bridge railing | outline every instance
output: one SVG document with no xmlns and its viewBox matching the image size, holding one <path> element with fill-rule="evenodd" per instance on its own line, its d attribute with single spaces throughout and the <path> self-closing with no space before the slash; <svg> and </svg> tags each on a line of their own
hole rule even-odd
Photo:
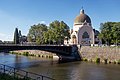
<svg viewBox="0 0 120 80">
<path fill-rule="evenodd" d="M 40 44 L 42 45 L 36 44 L 0 44 L 0 46 L 67 46 L 65 45 L 57 45 L 45 44 Z"/>
<path fill-rule="evenodd" d="M 5 73 L 6 74 L 10 76 L 11 77 L 12 75 L 12 78 L 17 79 L 31 80 L 56 80 L 54 79 L 46 76 L 40 75 L 35 73 L 29 72 L 22 70 L 9 66 L 2 64 L 0 64 L 0 74 L 3 74 L 3 77 Z"/>
</svg>

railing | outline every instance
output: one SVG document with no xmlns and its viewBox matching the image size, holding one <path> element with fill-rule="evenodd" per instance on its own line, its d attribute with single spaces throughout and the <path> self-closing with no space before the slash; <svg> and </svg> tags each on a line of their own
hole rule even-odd
<svg viewBox="0 0 120 80">
<path fill-rule="evenodd" d="M 9 66 L 2 64 L 0 64 L 0 73 L 2 74 L 6 74 L 10 76 L 11 78 L 11 75 L 14 79 L 18 78 L 17 79 L 32 80 L 56 80 L 54 79 L 46 76 L 40 75 L 35 73 L 29 72 L 22 70 Z"/>
<path fill-rule="evenodd" d="M 0 44 L 0 46 L 71 46 L 69 45 L 64 45 L 62 44 L 63 45 L 59 45 L 47 44 L 40 44 L 42 45 L 36 44 Z"/>
</svg>

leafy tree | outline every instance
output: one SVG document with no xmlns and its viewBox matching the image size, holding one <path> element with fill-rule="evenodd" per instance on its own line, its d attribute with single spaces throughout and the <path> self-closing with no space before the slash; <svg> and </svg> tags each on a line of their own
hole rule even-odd
<svg viewBox="0 0 120 80">
<path fill-rule="evenodd" d="M 56 20 L 57 21 L 55 21 L 49 24 L 51 25 L 48 27 L 46 25 L 42 24 L 35 25 L 31 26 L 31 28 L 29 30 L 28 37 L 28 41 L 31 42 L 35 42 L 39 44 L 62 44 L 64 40 L 65 37 L 67 37 L 65 36 L 70 37 L 69 30 L 69 26 L 65 23 L 62 21 L 60 22 Z"/>
<path fill-rule="evenodd" d="M 56 42 L 58 44 L 63 44 L 64 38 L 67 37 L 65 36 L 70 37 L 69 30 L 69 26 L 65 23 L 62 21 L 60 22 L 56 20 L 57 21 L 55 21 L 51 23 L 50 24 L 49 29 L 50 29 L 48 33 L 52 34 L 53 35 L 49 35 L 49 41 L 52 41 L 53 43 Z"/>
<path fill-rule="evenodd" d="M 99 37 L 103 42 L 108 44 L 109 46 L 111 44 L 120 43 L 120 35 L 119 37 L 120 33 L 120 22 L 105 22 L 107 23 L 102 23 L 100 27 L 100 32 Z"/>
<path fill-rule="evenodd" d="M 120 43 L 120 22 L 119 24 L 115 24 L 113 25 L 111 33 L 113 34 L 112 44 L 113 42 L 115 44 L 116 42 L 116 44 L 119 43 Z"/>
<path fill-rule="evenodd" d="M 43 37 L 44 39 L 43 35 L 45 31 L 46 33 L 47 29 L 47 26 L 44 24 L 39 24 L 31 26 L 31 28 L 29 30 L 28 37 L 28 41 L 31 42 L 35 42 L 39 44 L 43 44 L 44 42 Z"/>
<path fill-rule="evenodd" d="M 15 28 L 14 37 L 14 44 L 19 44 L 19 39 L 18 28 Z"/>
</svg>

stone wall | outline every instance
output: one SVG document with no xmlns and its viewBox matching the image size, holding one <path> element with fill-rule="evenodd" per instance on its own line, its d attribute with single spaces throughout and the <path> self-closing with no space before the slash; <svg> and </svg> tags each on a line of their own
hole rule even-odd
<svg viewBox="0 0 120 80">
<path fill-rule="evenodd" d="M 83 47 L 79 48 L 79 51 L 82 58 L 85 59 L 94 61 L 96 58 L 100 58 L 101 63 L 102 62 L 106 59 L 111 62 L 117 61 L 120 60 L 120 48 L 116 47 L 95 47 L 85 46 L 81 46 Z"/>
</svg>

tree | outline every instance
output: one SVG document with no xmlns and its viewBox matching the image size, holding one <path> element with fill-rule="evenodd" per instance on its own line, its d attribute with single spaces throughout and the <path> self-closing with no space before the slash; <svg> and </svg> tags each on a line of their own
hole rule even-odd
<svg viewBox="0 0 120 80">
<path fill-rule="evenodd" d="M 39 44 L 43 44 L 44 42 L 43 37 L 44 39 L 44 34 L 43 36 L 44 32 L 48 31 L 47 30 L 47 26 L 44 24 L 39 24 L 31 26 L 31 29 L 30 27 L 28 35 L 27 38 L 28 36 L 28 41 L 31 42 L 35 42 Z"/>
<path fill-rule="evenodd" d="M 49 27 L 48 27 L 44 24 L 40 24 L 31 26 L 31 29 L 30 27 L 28 35 L 27 38 L 28 36 L 28 41 L 31 42 L 35 42 L 39 44 L 62 44 L 64 40 L 65 37 L 69 37 L 68 38 L 70 37 L 69 30 L 69 26 L 65 23 L 62 21 L 60 22 L 56 20 L 56 21 L 51 22 Z"/>
<path fill-rule="evenodd" d="M 19 39 L 18 28 L 15 28 L 14 37 L 14 44 L 19 44 Z"/>
<path fill-rule="evenodd" d="M 120 33 L 120 22 L 105 22 L 107 23 L 102 23 L 100 27 L 100 32 L 99 37 L 101 40 L 109 45 L 111 44 L 115 44 L 116 42 L 119 43 L 120 43 L 120 35 L 119 37 Z"/>
<path fill-rule="evenodd" d="M 48 34 L 52 34 L 50 35 L 49 36 L 49 41 L 52 41 L 54 43 L 55 42 L 59 44 L 63 44 L 64 38 L 67 37 L 69 38 L 70 37 L 69 30 L 69 26 L 65 23 L 62 21 L 60 21 L 60 22 L 56 20 L 51 23 L 50 24 L 48 32 Z"/>
<path fill-rule="evenodd" d="M 120 24 L 114 24 L 112 28 L 112 32 L 113 36 L 112 42 L 117 45 L 119 42 L 120 44 Z"/>
</svg>

